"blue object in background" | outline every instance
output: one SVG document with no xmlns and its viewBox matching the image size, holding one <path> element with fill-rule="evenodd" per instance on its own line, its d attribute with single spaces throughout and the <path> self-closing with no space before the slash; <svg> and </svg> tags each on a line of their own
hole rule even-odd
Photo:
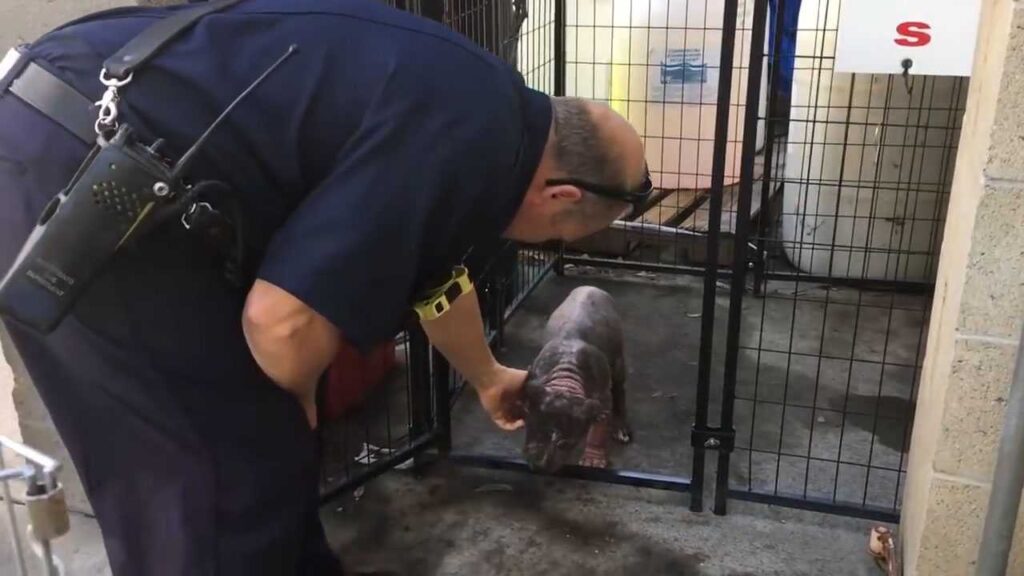
<svg viewBox="0 0 1024 576">
<path fill-rule="evenodd" d="M 770 113 L 773 118 L 788 118 L 792 90 L 795 61 L 796 41 L 801 0 L 769 0 L 769 23 L 771 34 L 769 41 L 769 61 L 773 63 L 778 79 L 774 87 L 776 91 L 775 107 Z M 779 34 L 779 52 L 776 58 L 774 51 L 776 46 L 774 34 Z"/>
</svg>

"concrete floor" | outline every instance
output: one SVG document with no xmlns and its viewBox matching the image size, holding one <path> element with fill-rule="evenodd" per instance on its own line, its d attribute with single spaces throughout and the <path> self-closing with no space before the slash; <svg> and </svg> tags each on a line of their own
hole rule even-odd
<svg viewBox="0 0 1024 576">
<path fill-rule="evenodd" d="M 475 470 L 438 464 L 420 473 L 396 470 L 369 483 L 358 499 L 351 494 L 324 508 L 321 515 L 331 545 L 349 567 L 401 576 L 566 576 L 579 574 L 629 576 L 819 576 L 865 576 L 881 574 L 866 551 L 867 536 L 873 522 L 741 502 L 732 503 L 728 516 L 689 513 L 685 494 L 546 478 L 518 473 Z M 73 514 L 71 533 L 56 541 L 55 551 L 69 574 L 77 576 L 110 576 L 98 527 L 92 519 Z M 0 524 L 0 574 L 16 574 L 6 521 Z M 30 575 L 44 574 L 34 558 L 30 556 Z M 24 523 L 24 508 L 18 507 L 19 520 Z"/>
<path fill-rule="evenodd" d="M 735 503 L 726 517 L 688 512 L 686 495 L 653 490 L 547 478 L 519 473 L 450 468 L 440 463 L 419 478 L 408 472 L 393 472 L 369 483 L 360 499 L 345 497 L 321 513 L 326 529 L 340 556 L 351 566 L 405 576 L 565 576 L 583 574 L 598 576 L 773 576 L 864 576 L 881 574 L 865 550 L 872 522 L 754 504 Z"/>
</svg>

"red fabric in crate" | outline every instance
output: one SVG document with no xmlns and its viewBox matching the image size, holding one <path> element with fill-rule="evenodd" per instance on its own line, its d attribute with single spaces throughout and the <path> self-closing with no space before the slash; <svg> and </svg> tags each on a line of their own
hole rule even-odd
<svg viewBox="0 0 1024 576">
<path fill-rule="evenodd" d="M 362 354 L 343 339 L 338 353 L 328 370 L 322 400 L 322 416 L 328 420 L 334 420 L 344 415 L 362 403 L 373 388 L 386 378 L 395 364 L 395 345 L 394 341 L 374 347 L 368 354 Z"/>
</svg>

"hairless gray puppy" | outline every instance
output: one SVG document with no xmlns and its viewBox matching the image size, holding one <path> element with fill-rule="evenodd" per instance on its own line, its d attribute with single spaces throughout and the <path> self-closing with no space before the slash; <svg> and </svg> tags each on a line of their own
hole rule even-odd
<svg viewBox="0 0 1024 576">
<path fill-rule="evenodd" d="M 608 293 L 593 286 L 583 286 L 573 290 L 549 318 L 545 330 L 546 343 L 529 368 L 525 386 L 525 421 L 526 435 L 524 455 L 531 469 L 549 473 L 557 471 L 574 457 L 581 445 L 585 443 L 580 466 L 607 468 L 609 436 L 625 444 L 631 440 L 631 432 L 626 421 L 624 385 L 626 371 L 621 320 Z"/>
</svg>

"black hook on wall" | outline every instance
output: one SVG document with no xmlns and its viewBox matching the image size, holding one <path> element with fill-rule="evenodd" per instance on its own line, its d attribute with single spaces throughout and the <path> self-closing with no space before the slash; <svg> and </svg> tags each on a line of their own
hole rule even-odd
<svg viewBox="0 0 1024 576">
<path fill-rule="evenodd" d="M 901 66 L 903 70 L 902 75 L 904 82 L 908 95 L 912 95 L 912 81 L 909 72 L 913 65 L 913 60 L 909 58 L 906 58 L 901 61 Z"/>
</svg>

